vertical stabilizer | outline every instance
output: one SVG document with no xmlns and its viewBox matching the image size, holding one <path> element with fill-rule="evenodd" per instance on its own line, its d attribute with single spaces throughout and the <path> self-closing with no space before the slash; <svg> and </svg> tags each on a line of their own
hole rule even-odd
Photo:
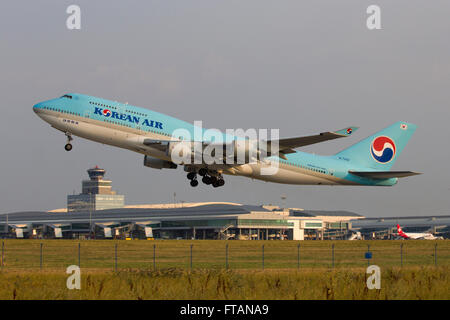
<svg viewBox="0 0 450 320">
<path fill-rule="evenodd" d="M 404 122 L 398 122 L 390 126 L 336 154 L 337 157 L 344 157 L 356 165 L 366 167 L 373 170 L 386 171 L 390 169 L 396 160 L 416 129 L 416 125 Z"/>
</svg>

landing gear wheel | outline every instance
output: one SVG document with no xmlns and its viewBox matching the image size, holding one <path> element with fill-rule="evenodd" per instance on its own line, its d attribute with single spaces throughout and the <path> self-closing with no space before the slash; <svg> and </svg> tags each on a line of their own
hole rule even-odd
<svg viewBox="0 0 450 320">
<path fill-rule="evenodd" d="M 190 172 L 187 174 L 187 178 L 190 180 L 191 180 L 195 179 L 196 175 L 196 173 L 194 172 Z"/>
<path fill-rule="evenodd" d="M 67 151 L 71 151 L 72 150 L 72 146 L 70 142 L 73 140 L 73 139 L 70 133 L 68 132 L 65 133 L 65 134 L 67 138 L 67 142 L 65 146 L 65 150 Z"/>
<path fill-rule="evenodd" d="M 212 186 L 215 188 L 223 186 L 226 183 L 221 175 L 219 176 L 214 176 L 210 177 Z"/>
<path fill-rule="evenodd" d="M 200 176 L 206 176 L 207 172 L 207 169 L 203 168 L 201 168 L 198 173 L 199 173 Z"/>
<path fill-rule="evenodd" d="M 194 179 L 196 180 L 191 180 L 190 183 L 191 186 L 194 187 L 198 186 L 199 183 L 198 180 Z"/>
<path fill-rule="evenodd" d="M 208 185 L 212 183 L 211 178 L 209 176 L 205 175 L 204 177 L 203 175 L 202 182 L 207 185 Z"/>
<path fill-rule="evenodd" d="M 65 150 L 67 151 L 71 151 L 72 149 L 72 144 L 68 143 L 65 145 Z"/>
<path fill-rule="evenodd" d="M 218 180 L 216 176 L 211 176 L 210 179 L 212 185 L 213 183 L 213 185 L 217 183 Z"/>
</svg>

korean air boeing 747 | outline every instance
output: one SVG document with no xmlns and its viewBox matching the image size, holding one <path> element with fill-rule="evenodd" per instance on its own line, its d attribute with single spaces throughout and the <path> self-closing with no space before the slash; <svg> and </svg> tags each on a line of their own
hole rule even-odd
<svg viewBox="0 0 450 320">
<path fill-rule="evenodd" d="M 356 131 L 358 127 L 348 127 L 342 130 L 295 138 L 255 141 L 236 136 L 224 135 L 223 143 L 209 138 L 203 138 L 199 141 L 192 138 L 186 140 L 185 136 L 178 135 L 180 129 L 194 138 L 198 127 L 184 121 L 150 110 L 82 94 L 66 94 L 58 98 L 42 102 L 33 106 L 34 112 L 54 128 L 64 133 L 67 137 L 66 151 L 72 150 L 71 142 L 75 136 L 110 145 L 131 150 L 143 154 L 145 166 L 158 169 L 176 169 L 178 164 L 183 166 L 192 187 L 198 186 L 197 174 L 201 176 L 203 183 L 217 187 L 224 186 L 223 174 L 236 175 L 277 183 L 305 185 L 340 185 L 391 186 L 397 183 L 399 178 L 420 174 L 412 171 L 389 171 L 416 129 L 416 125 L 404 122 L 398 122 L 332 156 L 321 156 L 293 150 L 301 147 L 333 139 L 347 137 Z M 200 143 L 201 151 L 212 146 L 225 151 L 231 146 L 233 151 L 232 160 L 221 163 L 204 161 L 202 157 L 199 162 L 174 162 L 174 154 L 179 146 L 188 144 L 188 149 L 192 157 L 197 156 L 193 143 Z M 261 141 L 264 146 L 264 153 L 257 153 L 257 157 L 247 157 L 253 145 L 259 145 Z M 243 163 L 237 161 L 236 150 L 243 146 L 247 161 Z M 272 168 L 276 164 L 276 171 L 265 170 Z"/>
</svg>

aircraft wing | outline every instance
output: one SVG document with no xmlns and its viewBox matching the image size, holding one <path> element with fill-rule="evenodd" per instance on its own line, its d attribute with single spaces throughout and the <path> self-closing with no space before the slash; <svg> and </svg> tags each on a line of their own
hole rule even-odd
<svg viewBox="0 0 450 320">
<path fill-rule="evenodd" d="M 353 171 L 349 170 L 348 172 L 355 175 L 362 177 L 376 179 L 380 179 L 399 178 L 405 177 L 422 174 L 421 173 L 409 171 Z"/>
<path fill-rule="evenodd" d="M 291 153 L 295 153 L 295 148 L 297 148 L 326 141 L 350 136 L 352 133 L 358 129 L 358 127 L 348 127 L 346 128 L 332 132 L 323 132 L 319 134 L 315 135 L 300 137 L 289 138 L 281 139 L 277 140 L 279 148 L 279 156 L 284 159 L 287 158 L 283 155 Z M 147 146 L 163 151 L 167 150 L 169 140 L 165 141 L 161 140 L 145 139 L 143 143 Z M 267 146 L 269 153 L 274 140 L 267 140 Z M 210 143 L 203 142 L 206 145 Z M 224 148 L 226 147 L 224 144 Z"/>
<path fill-rule="evenodd" d="M 350 136 L 352 133 L 358 129 L 358 127 L 349 127 L 333 132 L 323 132 L 319 134 L 315 135 L 301 137 L 287 138 L 278 140 L 279 148 L 279 153 L 283 159 L 283 154 L 287 154 L 296 152 L 293 149 L 305 146 L 322 142 Z M 266 141 L 269 147 L 273 141 L 273 140 Z"/>
</svg>

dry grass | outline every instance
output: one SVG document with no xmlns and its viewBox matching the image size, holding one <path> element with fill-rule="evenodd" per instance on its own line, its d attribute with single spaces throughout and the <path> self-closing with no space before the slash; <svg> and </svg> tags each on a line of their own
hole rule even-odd
<svg viewBox="0 0 450 320">
<path fill-rule="evenodd" d="M 450 299 L 450 241 L 300 241 L 300 269 L 297 269 L 297 242 L 293 241 L 129 241 L 17 240 L 5 240 L 5 258 L 0 273 L 0 299 L 237 299 L 431 299 Z M 380 266 L 382 273 L 381 290 L 368 290 L 366 286 L 366 273 L 367 261 L 363 258 L 369 244 L 373 255 L 372 263 Z M 66 285 L 67 275 L 65 271 L 68 265 L 78 264 L 78 243 L 81 243 L 82 290 L 67 290 Z M 114 272 L 114 249 L 116 243 L 118 247 L 118 272 Z M 228 243 L 229 249 L 229 269 L 225 270 L 225 247 Z M 438 249 L 438 267 L 434 266 L 434 253 L 435 243 Z M 43 268 L 40 270 L 40 246 L 43 242 Z M 190 270 L 190 247 L 193 243 L 193 270 Z M 335 245 L 334 268 L 332 268 L 331 244 Z M 263 243 L 265 247 L 265 265 L 262 271 L 262 247 Z M 156 270 L 153 270 L 153 249 L 156 245 Z M 400 247 L 403 243 L 403 267 L 400 267 Z"/>
<path fill-rule="evenodd" d="M 66 285 L 67 275 L 60 272 L 0 272 L 0 299 L 188 299 L 192 300 L 211 299 L 234 299 L 238 300 L 253 299 L 260 300 L 285 299 L 441 299 L 448 300 L 450 296 L 450 271 L 448 267 L 410 267 L 406 268 L 388 268 L 382 271 L 381 290 L 367 290 L 365 269 L 329 270 L 276 271 L 271 270 L 252 272 L 247 271 L 205 270 L 199 269 L 192 272 L 179 269 L 167 269 L 158 271 L 134 270 L 127 270 L 116 273 L 110 272 L 82 272 L 81 290 L 67 290 Z"/>
</svg>

